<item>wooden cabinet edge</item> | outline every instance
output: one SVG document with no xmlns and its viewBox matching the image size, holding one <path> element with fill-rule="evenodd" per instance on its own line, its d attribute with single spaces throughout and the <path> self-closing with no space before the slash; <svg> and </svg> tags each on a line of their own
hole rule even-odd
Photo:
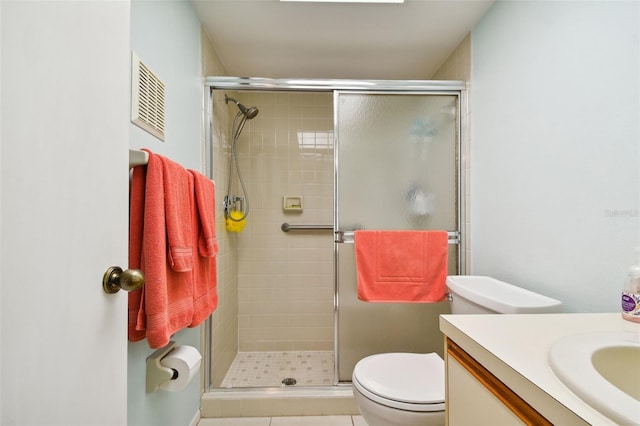
<svg viewBox="0 0 640 426">
<path fill-rule="evenodd" d="M 495 396 L 519 418 L 527 425 L 538 426 L 553 426 L 550 422 L 513 391 L 462 349 L 455 342 L 446 337 L 446 348 L 447 356 L 451 356 L 457 361 L 471 374 L 488 390 Z"/>
</svg>

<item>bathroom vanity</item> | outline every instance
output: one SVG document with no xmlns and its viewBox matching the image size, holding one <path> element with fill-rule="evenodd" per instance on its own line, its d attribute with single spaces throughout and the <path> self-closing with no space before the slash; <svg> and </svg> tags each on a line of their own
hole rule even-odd
<svg viewBox="0 0 640 426">
<path fill-rule="evenodd" d="M 464 426 L 532 424 L 579 425 L 613 425 L 618 424 L 599 412 L 567 388 L 551 369 L 548 359 L 549 350 L 555 342 L 567 336 L 591 332 L 640 333 L 640 325 L 622 320 L 619 313 L 602 314 L 456 315 L 441 315 L 440 320 L 440 329 L 445 336 L 446 388 L 446 412 L 448 425 Z"/>
</svg>

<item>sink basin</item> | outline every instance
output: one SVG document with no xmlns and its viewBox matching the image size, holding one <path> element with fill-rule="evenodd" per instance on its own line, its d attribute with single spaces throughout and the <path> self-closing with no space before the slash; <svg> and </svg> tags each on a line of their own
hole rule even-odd
<svg viewBox="0 0 640 426">
<path fill-rule="evenodd" d="M 560 339 L 553 343 L 549 351 L 549 361 L 552 371 L 568 388 L 585 402 L 615 422 L 622 425 L 640 425 L 640 327 L 638 331 L 618 332 L 595 332 L 572 335 Z"/>
<path fill-rule="evenodd" d="M 640 347 L 634 346 L 620 346 L 618 347 L 610 347 L 597 350 L 592 357 L 592 362 L 597 372 L 619 389 L 640 402 Z"/>
</svg>

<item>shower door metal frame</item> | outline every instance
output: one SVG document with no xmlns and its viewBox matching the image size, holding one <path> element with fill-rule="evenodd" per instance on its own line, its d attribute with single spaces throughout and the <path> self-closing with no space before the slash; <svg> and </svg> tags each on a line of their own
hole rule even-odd
<svg viewBox="0 0 640 426">
<path fill-rule="evenodd" d="M 213 151 L 212 140 L 213 118 L 213 90 L 244 91 L 288 91 L 311 92 L 332 92 L 334 97 L 334 151 L 338 143 L 337 126 L 337 101 L 339 93 L 418 95 L 458 95 L 457 139 L 456 144 L 456 165 L 458 169 L 457 178 L 457 223 L 459 235 L 458 250 L 458 270 L 460 274 L 465 274 L 467 261 L 466 227 L 467 217 L 466 193 L 467 171 L 465 165 L 468 161 L 466 147 L 467 135 L 463 133 L 467 128 L 467 108 L 466 85 L 464 81 L 448 80 L 360 80 L 338 79 L 279 79 L 244 77 L 210 76 L 204 78 L 204 94 L 206 118 L 203 169 L 209 178 L 213 178 Z M 332 387 L 340 385 L 338 371 L 338 312 L 339 304 L 337 288 L 338 284 L 337 244 L 334 237 L 334 383 Z M 211 390 L 211 340 L 212 320 L 210 316 L 205 323 L 205 334 L 204 338 L 205 352 L 204 379 L 205 390 Z M 337 224 L 337 156 L 334 152 L 334 225 L 334 233 L 338 233 Z M 245 388 L 249 391 L 257 388 Z"/>
</svg>

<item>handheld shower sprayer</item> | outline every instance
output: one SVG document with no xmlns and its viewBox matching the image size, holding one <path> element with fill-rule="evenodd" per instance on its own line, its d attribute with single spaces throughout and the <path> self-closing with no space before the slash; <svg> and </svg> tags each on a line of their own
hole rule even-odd
<svg viewBox="0 0 640 426">
<path fill-rule="evenodd" d="M 234 102 L 242 113 L 247 119 L 251 119 L 255 118 L 258 114 L 259 110 L 255 107 L 246 108 L 248 107 L 246 107 L 241 103 L 235 99 L 227 96 L 226 94 L 225 97 L 225 103 L 228 103 L 229 101 Z"/>
<path fill-rule="evenodd" d="M 227 189 L 227 193 L 224 200 L 225 215 L 227 220 L 227 229 L 235 232 L 239 232 L 243 229 L 246 218 L 249 212 L 249 198 L 240 169 L 236 153 L 236 144 L 247 120 L 257 117 L 259 110 L 255 107 L 248 108 L 235 99 L 230 97 L 225 94 L 225 104 L 231 102 L 235 103 L 239 110 L 234 119 L 232 127 L 231 155 L 229 161 L 229 173 Z M 232 195 L 233 179 L 233 174 L 234 165 L 242 191 L 244 197 L 240 197 Z M 235 208 L 239 203 L 239 209 Z"/>
</svg>

